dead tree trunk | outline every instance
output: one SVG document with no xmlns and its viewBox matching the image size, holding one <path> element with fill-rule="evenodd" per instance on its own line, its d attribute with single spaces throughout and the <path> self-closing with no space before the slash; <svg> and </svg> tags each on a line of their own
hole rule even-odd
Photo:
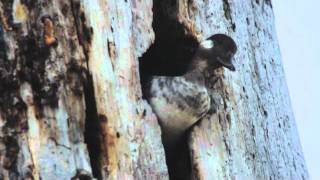
<svg viewBox="0 0 320 180">
<path fill-rule="evenodd" d="M 0 169 L 1 179 L 67 179 L 94 176 L 99 179 L 127 179 L 149 177 L 156 179 L 166 178 L 167 173 L 159 128 L 157 121 L 151 110 L 141 98 L 141 94 L 138 71 L 138 56 L 144 52 L 152 41 L 154 36 L 152 32 L 152 0 L 141 2 L 92 0 L 52 1 L 33 1 L 16 0 L 12 1 L 1 1 L 0 6 L 1 25 L 0 34 L 0 68 L 1 72 L 0 89 L 0 102 L 1 106 L 0 115 L 1 134 Z"/>
<path fill-rule="evenodd" d="M 221 70 L 208 73 L 207 82 L 214 105 L 211 112 L 193 129 L 189 143 L 194 179 L 308 179 L 307 173 L 291 109 L 275 32 L 271 2 L 267 0 L 263 1 L 209 0 L 203 1 L 185 0 L 96 0 L 44 1 L 40 0 L 2 0 L 0 6 L 0 179 L 83 179 L 168 179 L 168 175 L 158 122 L 150 107 L 142 97 L 139 73 L 138 59 L 148 48 L 155 39 L 184 34 L 206 37 L 216 33 L 230 34 L 238 44 L 238 53 L 236 57 L 237 73 L 232 73 Z M 182 30 L 178 28 L 172 24 L 184 25 Z"/>
</svg>

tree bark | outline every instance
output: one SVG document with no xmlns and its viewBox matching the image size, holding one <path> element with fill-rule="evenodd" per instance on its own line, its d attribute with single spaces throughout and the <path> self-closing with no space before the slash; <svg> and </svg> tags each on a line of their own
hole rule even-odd
<svg viewBox="0 0 320 180">
<path fill-rule="evenodd" d="M 237 71 L 233 73 L 226 70 L 219 70 L 207 73 L 207 86 L 210 92 L 213 104 L 211 112 L 193 128 L 189 142 L 194 179 L 309 179 L 302 153 L 287 90 L 274 24 L 274 18 L 270 1 L 208 0 L 203 1 L 187 0 L 90 0 L 51 1 L 35 0 L 5 0 L 0 3 L 0 179 L 83 179 L 169 179 L 161 137 L 161 132 L 156 118 L 147 102 L 142 97 L 138 60 L 151 44 L 159 38 L 189 34 L 201 39 L 216 33 L 230 34 L 237 43 L 238 49 L 235 59 Z M 175 26 L 162 32 L 171 34 L 161 34 L 158 30 L 171 25 L 176 24 L 183 25 L 183 32 Z"/>
<path fill-rule="evenodd" d="M 1 25 L 0 34 L 1 102 L 0 121 L 1 126 L 0 179 L 67 179 L 90 178 L 94 177 L 100 179 L 142 179 L 146 177 L 157 179 L 167 178 L 167 171 L 160 134 L 160 129 L 156 119 L 147 103 L 142 98 L 138 72 L 138 57 L 147 49 L 154 37 L 151 26 L 152 18 L 152 1 L 106 1 L 102 0 L 42 1 L 30 1 L 16 0 L 14 1 L 1 1 L 0 5 Z"/>
</svg>

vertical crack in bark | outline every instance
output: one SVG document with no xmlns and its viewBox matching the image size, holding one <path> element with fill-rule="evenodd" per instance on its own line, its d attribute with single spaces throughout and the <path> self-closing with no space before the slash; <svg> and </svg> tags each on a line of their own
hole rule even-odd
<svg viewBox="0 0 320 180">
<path fill-rule="evenodd" d="M 223 0 L 223 4 L 224 14 L 226 18 L 227 19 L 232 21 L 231 12 L 230 5 L 228 1 L 229 0 Z"/>
<path fill-rule="evenodd" d="M 235 31 L 236 26 L 232 18 L 231 14 L 231 10 L 230 5 L 228 1 L 229 0 L 223 0 L 223 4 L 224 14 L 226 18 L 226 19 L 230 20 L 231 28 L 235 33 Z"/>
<path fill-rule="evenodd" d="M 84 54 L 86 58 L 87 64 L 87 68 L 89 69 L 88 61 L 89 59 L 89 52 L 90 50 L 93 31 L 93 29 L 92 28 L 88 26 L 84 10 L 83 9 L 79 0 L 72 0 L 70 1 L 72 13 L 74 18 L 74 22 L 76 27 L 77 35 L 79 42 L 84 52 Z"/>
<path fill-rule="evenodd" d="M 81 5 L 79 0 L 71 0 L 70 2 L 78 39 L 84 53 L 86 61 L 86 80 L 84 88 L 85 100 L 86 111 L 85 130 L 84 137 L 85 135 L 85 142 L 87 145 L 93 176 L 98 179 L 102 179 L 100 158 L 101 154 L 101 136 L 100 132 L 101 132 L 99 120 L 97 113 L 97 107 L 95 97 L 93 81 L 92 77 L 89 70 L 89 53 L 91 45 L 91 38 L 93 33 L 93 29 L 88 26 L 84 11 Z"/>
<path fill-rule="evenodd" d="M 84 88 L 86 107 L 86 112 L 85 133 L 85 142 L 87 145 L 89 153 L 91 165 L 93 173 L 93 176 L 98 179 L 102 179 L 101 170 L 100 155 L 101 157 L 101 136 L 100 132 L 101 132 L 99 119 L 98 116 L 94 91 L 94 88 L 91 75 L 88 72 L 87 77 L 87 84 L 85 88 Z"/>
</svg>

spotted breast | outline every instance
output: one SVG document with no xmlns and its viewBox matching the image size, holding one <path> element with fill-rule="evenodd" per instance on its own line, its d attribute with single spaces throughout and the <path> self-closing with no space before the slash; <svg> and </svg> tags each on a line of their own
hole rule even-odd
<svg viewBox="0 0 320 180">
<path fill-rule="evenodd" d="M 171 144 L 169 143 L 174 142 L 182 136 L 184 132 L 202 117 L 207 113 L 210 107 L 210 98 L 207 91 L 206 87 L 204 85 L 204 79 L 201 73 L 188 73 L 183 76 L 174 77 L 154 76 L 150 82 L 150 94 L 149 101 L 160 121 L 162 127 L 163 139 L 166 143 Z"/>
</svg>

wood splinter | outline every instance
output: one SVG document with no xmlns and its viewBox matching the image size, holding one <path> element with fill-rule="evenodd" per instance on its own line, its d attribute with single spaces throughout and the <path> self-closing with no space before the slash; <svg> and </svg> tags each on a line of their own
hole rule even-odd
<svg viewBox="0 0 320 180">
<path fill-rule="evenodd" d="M 49 16 L 45 16 L 41 19 L 44 26 L 43 37 L 44 41 L 47 46 L 52 46 L 52 45 L 56 46 L 57 44 L 57 40 L 54 35 L 54 25 L 52 20 Z"/>
</svg>

